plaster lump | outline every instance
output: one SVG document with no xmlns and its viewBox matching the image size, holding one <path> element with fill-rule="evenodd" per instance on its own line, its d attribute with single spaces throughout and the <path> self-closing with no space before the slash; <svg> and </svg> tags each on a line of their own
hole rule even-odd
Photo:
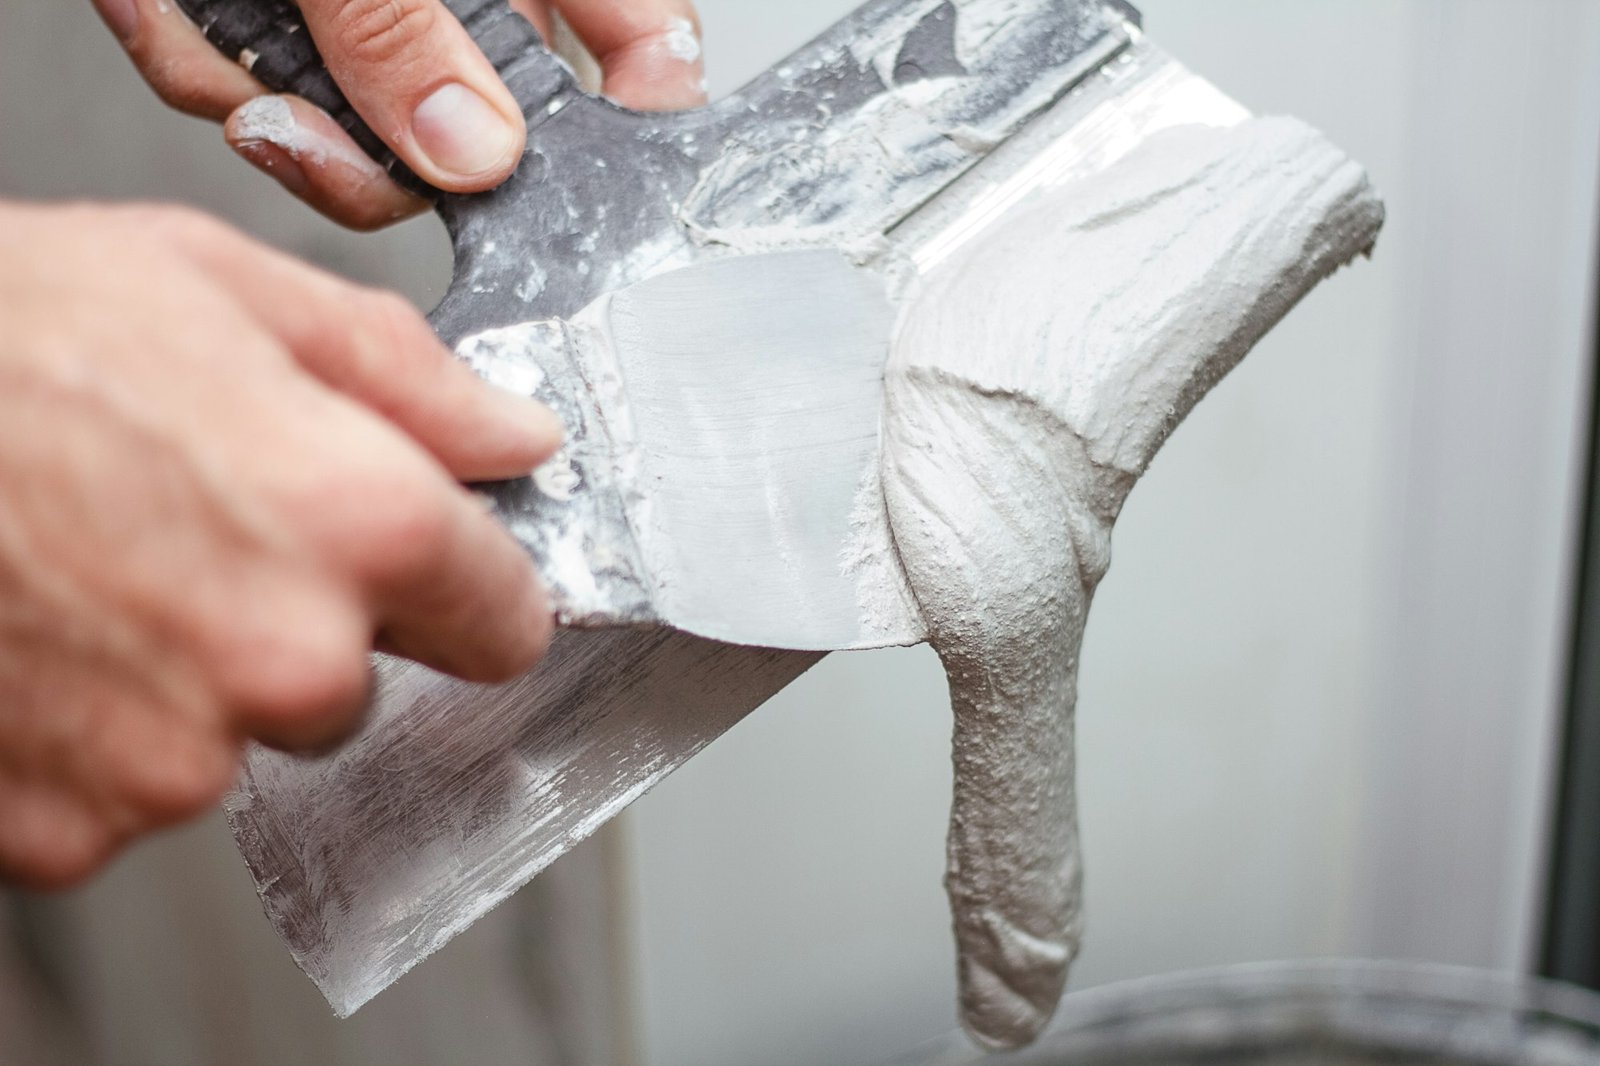
<svg viewBox="0 0 1600 1066">
<path fill-rule="evenodd" d="M 1081 886 L 1073 763 L 1073 720 L 1080 648 L 1090 601 L 1110 561 L 1110 532 L 1128 494 L 1168 435 L 1215 383 L 1314 285 L 1374 244 L 1384 212 L 1362 169 L 1311 128 L 1289 119 L 1257 119 L 1226 129 L 1192 126 L 1167 130 L 1095 177 L 1043 192 L 985 238 L 963 249 L 924 277 L 898 328 L 887 376 L 881 481 L 893 539 L 916 603 L 948 676 L 953 709 L 955 785 L 949 836 L 947 886 L 956 930 L 963 1023 L 978 1040 L 992 1047 L 1017 1047 L 1034 1039 L 1052 1015 L 1082 937 Z"/>
</svg>

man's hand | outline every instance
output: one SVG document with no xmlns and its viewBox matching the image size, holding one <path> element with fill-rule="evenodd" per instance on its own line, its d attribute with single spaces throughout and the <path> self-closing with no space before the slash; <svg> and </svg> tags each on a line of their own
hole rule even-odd
<svg viewBox="0 0 1600 1066">
<path fill-rule="evenodd" d="M 525 127 L 518 105 L 465 31 L 440 0 L 298 0 L 312 35 L 344 93 L 369 126 L 423 179 L 446 191 L 471 192 L 493 188 L 511 175 L 524 147 Z M 320 211 L 359 230 L 377 228 L 420 211 L 424 205 L 394 184 L 325 113 L 298 98 L 284 97 L 269 109 L 238 110 L 267 91 L 241 67 L 218 54 L 170 0 L 93 0 L 156 93 L 171 105 L 192 114 L 226 122 L 229 141 L 240 154 Z M 605 92 L 623 105 L 647 110 L 692 107 L 706 102 L 698 24 L 692 0 L 511 0 L 550 39 L 552 9 L 559 11 L 602 65 Z"/>
<path fill-rule="evenodd" d="M 532 665 L 547 642 L 551 623 L 530 561 L 460 482 L 523 475 L 559 447 L 560 426 L 544 407 L 488 388 L 443 350 L 421 317 L 398 297 L 358 288 L 267 249 L 201 216 L 171 209 L 31 208 L 0 204 L 7 253 L 0 260 L 0 743 L 0 878 L 48 888 L 83 879 L 132 836 L 201 812 L 229 786 L 244 739 L 315 751 L 341 740 L 359 723 L 369 684 L 367 655 L 375 644 L 472 680 L 506 680 Z"/>
</svg>

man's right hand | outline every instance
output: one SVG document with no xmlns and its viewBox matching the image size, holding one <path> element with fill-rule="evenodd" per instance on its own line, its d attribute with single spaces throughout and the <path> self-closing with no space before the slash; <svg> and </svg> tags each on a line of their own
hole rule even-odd
<svg viewBox="0 0 1600 1066">
<path fill-rule="evenodd" d="M 296 0 L 308 30 L 337 84 L 371 129 L 425 182 L 452 193 L 492 189 L 511 175 L 524 149 L 525 123 L 517 102 L 443 0 Z M 163 0 L 94 0 L 97 7 L 138 68 L 163 99 L 177 109 L 226 123 L 227 138 L 239 153 L 319 211 L 354 229 L 375 229 L 424 210 L 425 204 L 397 186 L 331 117 L 300 97 L 261 98 L 266 90 L 243 67 L 214 50 L 176 4 Z M 601 64 L 605 95 L 627 107 L 658 111 L 698 106 L 706 100 L 698 21 L 692 0 L 509 0 L 549 40 L 553 13 L 559 13 Z"/>
<path fill-rule="evenodd" d="M 460 482 L 524 475 L 559 447 L 561 427 L 544 407 L 489 389 L 449 355 L 416 312 L 398 297 L 356 287 L 252 242 L 203 216 L 171 209 L 42 208 L 0 204 L 0 560 L 0 877 L 43 888 L 83 879 L 133 836 L 202 812 L 229 786 L 245 739 L 301 751 L 326 748 L 358 725 L 369 686 L 367 655 L 375 644 L 471 680 L 512 678 L 538 659 L 551 629 L 542 593 L 528 558 Z"/>
</svg>

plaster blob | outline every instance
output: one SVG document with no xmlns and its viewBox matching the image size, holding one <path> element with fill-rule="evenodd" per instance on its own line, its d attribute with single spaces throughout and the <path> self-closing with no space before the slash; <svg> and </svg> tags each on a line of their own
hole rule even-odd
<svg viewBox="0 0 1600 1066">
<path fill-rule="evenodd" d="M 1290 119 L 1256 119 L 1232 128 L 1182 127 L 1159 133 L 1106 172 L 1039 194 L 1012 219 L 928 274 L 900 323 L 888 371 L 881 479 L 895 546 L 948 678 L 954 714 L 955 787 L 948 845 L 947 885 L 957 939 L 962 1020 L 975 1039 L 996 1049 L 1022 1046 L 1037 1036 L 1054 1012 L 1082 935 L 1081 886 L 1073 765 L 1073 719 L 1080 648 L 1090 601 L 1109 564 L 1111 529 L 1130 490 L 1180 420 L 1304 294 L 1375 242 L 1384 212 L 1362 169 L 1315 131 Z"/>
</svg>

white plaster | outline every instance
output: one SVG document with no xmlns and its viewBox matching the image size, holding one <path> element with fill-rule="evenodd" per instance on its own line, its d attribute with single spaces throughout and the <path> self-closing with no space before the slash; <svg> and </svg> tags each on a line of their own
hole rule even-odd
<svg viewBox="0 0 1600 1066">
<path fill-rule="evenodd" d="M 699 62 L 702 57 L 702 44 L 690 20 L 682 17 L 674 17 L 668 20 L 666 30 L 659 36 L 660 43 L 671 57 L 685 64 L 694 64 Z"/>
<path fill-rule="evenodd" d="M 235 117 L 235 130 L 242 141 L 260 141 L 287 148 L 301 135 L 288 102 L 280 96 L 264 95 L 249 101 L 240 108 Z"/>
<path fill-rule="evenodd" d="M 1289 119 L 1264 119 L 1226 129 L 1183 127 L 1163 132 L 1101 174 L 1052 190 L 933 270 L 901 320 L 887 377 L 882 483 L 895 546 L 948 676 L 955 719 L 955 780 L 947 883 L 956 927 L 963 1020 L 972 1035 L 991 1047 L 1015 1047 L 1035 1038 L 1053 1013 L 1081 939 L 1081 888 L 1073 765 L 1073 723 L 1079 651 L 1092 594 L 1109 565 L 1110 531 L 1128 493 L 1168 435 L 1206 392 L 1316 283 L 1373 244 L 1384 212 L 1362 169 L 1309 127 Z"/>
<path fill-rule="evenodd" d="M 837 565 L 839 549 L 849 538 L 860 474 L 876 466 L 883 372 L 895 315 L 883 275 L 857 267 L 836 251 L 812 250 L 716 260 L 662 275 L 605 297 L 575 321 L 593 324 L 596 341 L 581 350 L 588 366 L 623 383 L 603 407 L 609 420 L 623 410 L 630 424 L 613 439 L 629 442 L 638 468 L 617 478 L 628 500 L 627 517 L 642 555 L 652 603 L 661 618 L 695 635 L 760 646 L 823 650 L 882 642 L 878 630 L 863 631 L 854 579 Z M 910 615 L 900 614 L 898 632 L 904 635 Z M 715 558 L 714 577 L 709 577 L 705 561 Z"/>
<path fill-rule="evenodd" d="M 350 143 L 345 143 L 325 137 L 298 123 L 289 102 L 281 96 L 263 95 L 246 102 L 235 114 L 233 124 L 235 137 L 240 144 L 263 143 L 274 145 L 298 162 L 307 162 L 320 167 L 332 160 L 362 171 L 370 171 L 374 165 Z"/>
</svg>

